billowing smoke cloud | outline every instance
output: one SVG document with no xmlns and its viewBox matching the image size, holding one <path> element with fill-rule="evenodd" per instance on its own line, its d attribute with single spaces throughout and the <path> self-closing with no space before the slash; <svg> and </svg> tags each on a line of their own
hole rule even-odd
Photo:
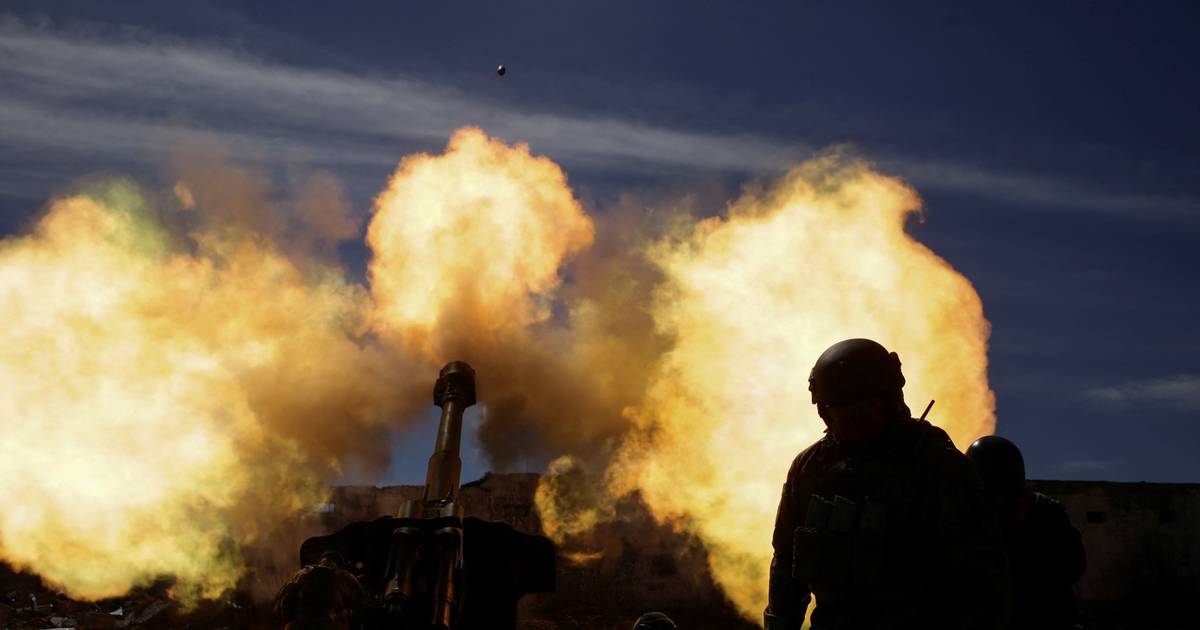
<svg viewBox="0 0 1200 630">
<path fill-rule="evenodd" d="M 457 133 L 445 155 L 408 158 L 378 201 L 370 230 L 372 286 L 386 334 L 436 362 L 463 357 L 477 366 L 487 411 L 480 438 L 496 466 L 507 466 L 522 452 L 555 459 L 536 497 L 547 531 L 565 544 L 598 522 L 619 516 L 613 508 L 619 498 L 636 490 L 655 515 L 688 530 L 708 546 L 715 578 L 747 617 L 756 618 L 764 603 L 771 525 L 782 479 L 794 454 L 819 437 L 823 428 L 808 399 L 806 376 L 814 360 L 829 344 L 853 336 L 873 337 L 899 353 L 906 369 L 910 401 L 939 400 L 934 419 L 961 445 L 993 429 L 993 399 L 986 378 L 987 323 L 972 284 L 904 231 L 905 221 L 921 204 L 912 188 L 835 152 L 798 166 L 778 181 L 757 184 L 719 216 L 699 220 L 687 197 L 651 208 L 627 201 L 591 220 L 581 212 L 559 168 L 522 147 L 506 147 L 471 129 Z M 603 475 L 608 489 L 598 492 L 588 475 Z"/>
<path fill-rule="evenodd" d="M 871 336 L 901 354 L 913 404 L 939 399 L 933 418 L 961 444 L 993 429 L 992 397 L 986 381 L 987 324 L 971 283 L 904 232 L 904 220 L 920 206 L 915 191 L 857 161 L 830 155 L 799 166 L 778 181 L 761 183 L 722 211 L 704 194 L 685 194 L 648 204 L 629 198 L 589 217 L 554 162 L 468 127 L 454 134 L 444 154 L 406 157 L 375 202 L 367 229 L 369 286 L 348 283 L 333 261 L 335 248 L 358 231 L 336 179 L 319 173 L 296 178 L 291 194 L 275 195 L 265 176 L 235 165 L 211 147 L 171 164 L 170 212 L 155 213 L 132 187 L 120 185 L 58 201 L 33 233 L 0 244 L 0 289 L 10 325 L 0 357 L 7 456 L 0 473 L 17 480 L 0 498 L 25 508 L 0 515 L 0 554 L 83 597 L 111 595 L 160 573 L 178 576 L 181 591 L 207 597 L 236 583 L 241 568 L 236 546 L 319 498 L 321 486 L 348 462 L 385 462 L 383 433 L 428 405 L 428 378 L 447 360 L 466 360 L 476 367 L 484 418 L 479 437 L 495 468 L 504 469 L 525 457 L 554 463 L 536 497 L 548 531 L 562 541 L 612 517 L 619 499 L 636 490 L 657 517 L 691 533 L 709 548 L 713 575 L 747 617 L 756 618 L 764 603 L 770 526 L 787 464 L 822 428 L 808 401 L 805 376 L 820 350 L 844 337 Z M 79 514 L 105 514 L 81 535 Z"/>
<path fill-rule="evenodd" d="M 271 174 L 250 166 L 234 164 L 224 146 L 209 138 L 200 138 L 178 149 L 167 165 L 165 175 L 174 182 L 173 192 L 180 208 L 196 212 L 178 214 L 170 218 L 174 224 L 205 232 L 230 231 L 267 240 L 299 265 L 305 266 L 312 262 L 331 264 L 335 262 L 337 245 L 358 236 L 360 225 L 353 217 L 344 189 L 335 176 L 323 171 L 308 171 L 292 174 L 288 193 L 282 196 L 274 195 Z"/>
<path fill-rule="evenodd" d="M 564 314 L 561 289 L 564 265 L 594 242 L 595 226 L 571 192 L 562 169 L 546 158 L 531 156 L 526 146 L 509 147 L 472 128 L 456 133 L 444 155 L 407 157 L 377 201 L 367 238 L 375 255 L 369 267 L 383 336 L 436 365 L 452 360 L 466 360 L 476 368 L 486 416 L 479 436 L 494 465 L 502 469 L 529 455 L 541 459 L 564 452 L 593 453 L 616 441 L 627 425 L 621 406 L 637 402 L 625 395 L 642 366 L 615 363 L 645 355 L 634 326 L 623 326 L 620 318 L 637 318 L 637 313 L 622 313 L 622 291 L 633 288 L 634 276 L 603 286 L 590 286 L 603 275 L 615 277 L 614 259 L 585 253 L 580 266 L 595 272 L 578 276 L 570 295 L 585 291 Z"/>
<path fill-rule="evenodd" d="M 772 524 L 782 482 L 794 454 L 820 437 L 824 428 L 811 404 L 806 379 L 814 360 L 829 345 L 852 336 L 873 338 L 899 353 L 907 379 L 905 395 L 913 405 L 937 398 L 932 421 L 946 429 L 960 447 L 994 428 L 994 400 L 986 379 L 987 322 L 972 284 L 904 231 L 904 220 L 920 206 L 915 192 L 898 180 L 878 174 L 862 163 L 832 153 L 799 166 L 781 179 L 749 190 L 728 209 L 727 216 L 701 220 L 687 237 L 660 241 L 648 254 L 665 275 L 651 306 L 657 329 L 672 339 L 670 349 L 658 359 L 643 402 L 631 413 L 638 427 L 626 437 L 607 475 L 616 494 L 637 490 L 656 516 L 675 523 L 699 537 L 708 548 L 713 576 L 748 619 L 757 619 L 765 604 Z"/>
<path fill-rule="evenodd" d="M 0 307 L 6 325 L 0 331 L 0 426 L 4 436 L 0 473 L 7 481 L 0 490 L 0 555 L 11 564 L 31 569 L 73 595 L 89 599 L 114 596 L 164 575 L 176 577 L 176 594 L 185 601 L 214 596 L 235 585 L 243 570 L 238 546 L 256 542 L 271 525 L 322 500 L 325 484 L 349 461 L 386 466 L 385 433 L 415 411 L 417 397 L 406 361 L 368 338 L 369 294 L 361 287 L 346 283 L 338 270 L 313 263 L 302 268 L 278 249 L 267 224 L 251 224 L 245 215 L 208 214 L 184 245 L 135 186 L 118 180 L 55 202 L 30 234 L 0 243 Z M 252 179 L 243 178 L 244 188 L 213 200 L 203 182 L 189 183 L 195 213 L 241 205 L 259 194 Z M 234 170 L 219 179 L 239 179 Z"/>
</svg>

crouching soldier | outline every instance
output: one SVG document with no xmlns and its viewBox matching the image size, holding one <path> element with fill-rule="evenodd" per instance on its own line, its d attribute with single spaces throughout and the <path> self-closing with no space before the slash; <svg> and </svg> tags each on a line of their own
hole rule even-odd
<svg viewBox="0 0 1200 630">
<path fill-rule="evenodd" d="M 367 596 L 357 578 L 345 568 L 345 560 L 337 552 L 328 552 L 322 556 L 320 563 L 306 567 L 293 576 L 281 589 L 276 598 L 273 609 L 284 630 L 357 630 L 363 622 L 362 615 Z"/>
</svg>

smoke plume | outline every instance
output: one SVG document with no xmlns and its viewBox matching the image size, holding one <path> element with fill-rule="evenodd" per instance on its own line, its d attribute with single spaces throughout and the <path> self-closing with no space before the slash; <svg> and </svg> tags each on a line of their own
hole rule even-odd
<svg viewBox="0 0 1200 630">
<path fill-rule="evenodd" d="M 535 497 L 548 532 L 561 542 L 619 514 L 614 505 L 635 491 L 656 517 L 696 537 L 708 548 L 713 577 L 746 616 L 756 619 L 764 604 L 772 519 L 787 466 L 823 429 L 807 397 L 806 374 L 824 347 L 847 337 L 871 337 L 900 354 L 914 406 L 936 397 L 932 419 L 962 445 L 994 428 L 993 399 L 986 378 L 987 323 L 972 284 L 904 230 L 921 201 L 911 187 L 835 152 L 799 165 L 778 180 L 754 183 L 727 207 L 703 190 L 648 202 L 632 197 L 588 214 L 553 161 L 467 127 L 455 133 L 444 153 L 405 157 L 373 204 L 365 237 L 371 253 L 367 285 L 351 283 L 336 262 L 337 246 L 360 233 L 338 180 L 321 172 L 295 175 L 289 192 L 278 194 L 268 175 L 232 163 L 219 147 L 202 147 L 169 164 L 170 194 L 155 196 L 124 182 L 109 183 L 54 202 L 33 231 L 0 243 L 0 306 L 9 325 L 0 333 L 0 418 L 5 434 L 0 500 L 15 508 L 0 514 L 0 556 L 83 598 L 112 596 L 160 575 L 175 576 L 180 597 L 211 597 L 236 584 L 243 569 L 238 549 L 321 499 L 324 485 L 348 465 L 384 466 L 388 432 L 428 406 L 429 377 L 448 360 L 465 360 L 476 368 L 484 417 L 479 436 L 494 468 L 503 470 L 526 458 L 552 464 Z"/>
<path fill-rule="evenodd" d="M 235 586 L 243 571 L 239 546 L 256 542 L 275 522 L 306 510 L 323 498 L 325 484 L 350 460 L 387 465 L 386 432 L 418 408 L 407 361 L 369 340 L 367 291 L 344 281 L 338 270 L 313 264 L 302 270 L 256 227 L 216 215 L 183 246 L 134 185 L 116 180 L 54 202 L 32 232 L 0 243 L 0 305 L 6 325 L 0 330 L 0 421 L 4 436 L 0 472 L 7 481 L 0 490 L 0 556 L 17 567 L 28 568 L 75 597 L 92 599 L 115 596 L 165 575 L 176 578 L 176 596 L 188 603 Z M 201 211 L 214 201 L 198 192 L 194 202 Z"/>
</svg>

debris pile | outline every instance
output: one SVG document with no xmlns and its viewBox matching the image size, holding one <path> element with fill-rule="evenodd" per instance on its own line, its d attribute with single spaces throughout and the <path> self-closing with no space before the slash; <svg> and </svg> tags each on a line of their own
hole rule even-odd
<svg viewBox="0 0 1200 630">
<path fill-rule="evenodd" d="M 44 585 L 36 576 L 12 571 L 9 567 L 0 564 L 0 630 L 47 630 L 52 629 L 107 630 L 134 629 L 138 630 L 171 629 L 201 630 L 274 628 L 268 604 L 255 603 L 242 596 L 235 596 L 219 601 L 203 603 L 193 610 L 184 611 L 169 595 L 170 582 L 160 582 L 146 588 L 136 590 L 122 597 L 94 602 L 78 602 Z"/>
</svg>

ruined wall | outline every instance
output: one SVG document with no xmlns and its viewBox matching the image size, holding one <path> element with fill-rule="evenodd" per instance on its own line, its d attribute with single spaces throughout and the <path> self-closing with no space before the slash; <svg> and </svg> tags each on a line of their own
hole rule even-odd
<svg viewBox="0 0 1200 630">
<path fill-rule="evenodd" d="M 1200 599 L 1200 484 L 1121 483 L 1080 481 L 1032 481 L 1033 488 L 1062 502 L 1072 523 L 1082 534 L 1088 557 L 1088 567 L 1076 590 L 1082 607 L 1096 611 L 1130 611 L 1144 617 L 1179 618 L 1183 615 L 1192 616 L 1184 609 Z"/>
</svg>

